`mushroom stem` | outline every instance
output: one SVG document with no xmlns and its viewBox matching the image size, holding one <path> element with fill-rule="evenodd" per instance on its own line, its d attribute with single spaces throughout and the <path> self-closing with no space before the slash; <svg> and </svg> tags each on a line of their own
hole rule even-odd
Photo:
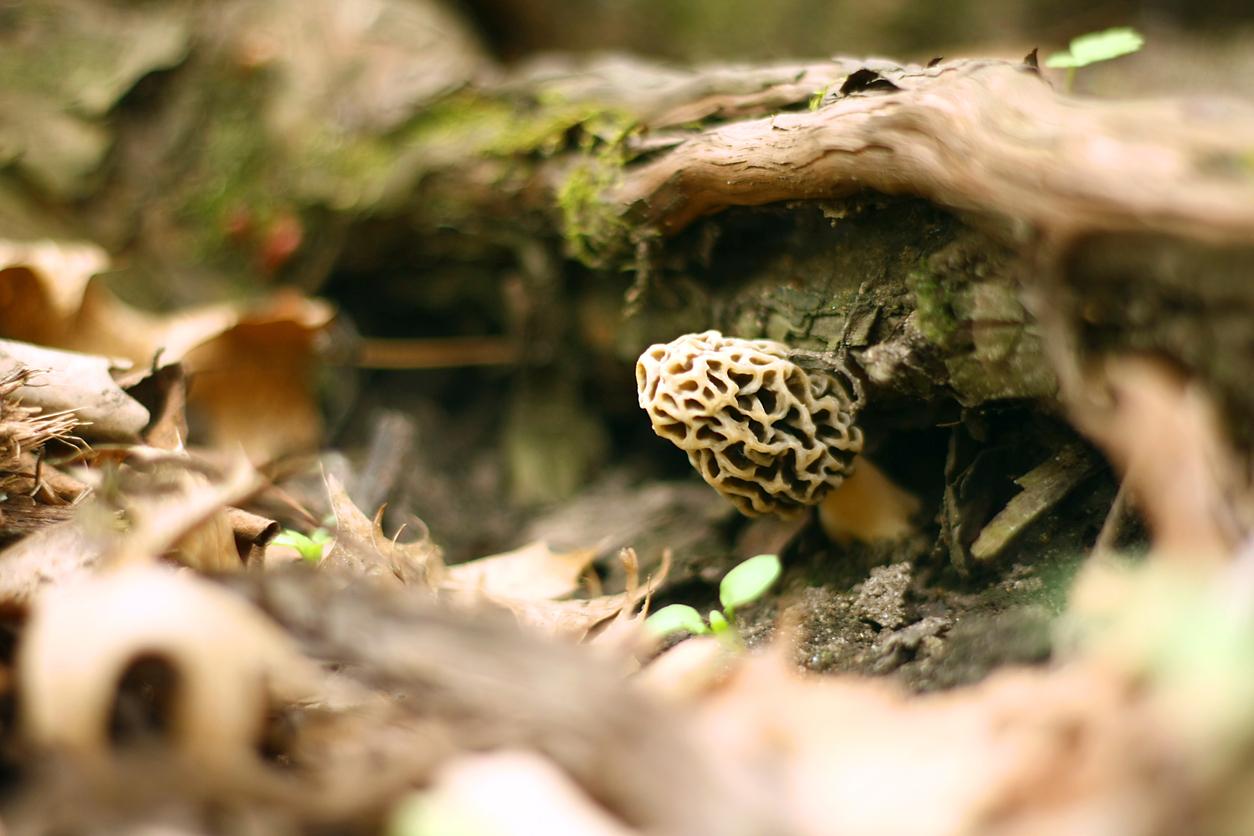
<svg viewBox="0 0 1254 836">
<path fill-rule="evenodd" d="M 854 540 L 866 542 L 900 539 L 916 530 L 911 519 L 919 512 L 920 502 L 917 497 L 897 485 L 885 474 L 864 457 L 860 456 L 854 460 L 853 472 L 837 487 L 829 492 L 818 506 L 819 521 L 825 533 L 834 542 L 846 544 Z"/>
</svg>

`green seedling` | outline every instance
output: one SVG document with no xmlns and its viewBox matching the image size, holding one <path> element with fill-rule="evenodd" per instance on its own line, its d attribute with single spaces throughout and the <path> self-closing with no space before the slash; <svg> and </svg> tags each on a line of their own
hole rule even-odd
<svg viewBox="0 0 1254 836">
<path fill-rule="evenodd" d="M 1119 27 L 1080 36 L 1072 40 L 1067 51 L 1052 54 L 1046 60 L 1045 65 L 1050 68 L 1062 68 L 1067 70 L 1066 81 L 1066 88 L 1069 92 L 1073 87 L 1076 70 L 1094 63 L 1106 61 L 1139 51 L 1145 42 L 1142 35 L 1134 29 L 1127 27 Z"/>
<path fill-rule="evenodd" d="M 386 830 L 387 836 L 489 836 L 489 831 L 471 812 L 461 809 L 456 803 L 433 795 L 429 792 L 415 792 L 400 801 L 392 810 Z"/>
<path fill-rule="evenodd" d="M 287 546 L 295 549 L 306 562 L 317 563 L 322 559 L 324 545 L 332 540 L 330 533 L 324 528 L 317 528 L 308 536 L 298 531 L 291 529 L 285 529 L 273 538 L 271 542 L 277 545 Z"/>
<path fill-rule="evenodd" d="M 832 84 L 828 84 L 813 93 L 808 100 L 808 110 L 812 112 L 818 110 L 827 94 Z"/>
<path fill-rule="evenodd" d="M 724 610 L 712 610 L 705 621 L 696 609 L 688 605 L 676 604 L 664 607 L 646 619 L 646 627 L 659 638 L 681 630 L 696 635 L 710 634 L 739 643 L 739 638 L 735 628 L 735 610 L 758 600 L 776 581 L 782 569 L 777 555 L 765 554 L 753 557 L 739 564 L 726 574 L 720 584 L 719 596 Z"/>
</svg>

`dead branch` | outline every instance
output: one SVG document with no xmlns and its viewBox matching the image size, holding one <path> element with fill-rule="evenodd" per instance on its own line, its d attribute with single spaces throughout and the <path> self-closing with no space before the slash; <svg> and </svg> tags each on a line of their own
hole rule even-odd
<svg viewBox="0 0 1254 836">
<path fill-rule="evenodd" d="M 753 206 L 793 199 L 838 198 L 869 187 L 886 193 L 918 195 L 953 209 L 1000 216 L 1064 237 L 1086 232 L 1156 232 L 1216 243 L 1254 241 L 1254 181 L 1246 161 L 1254 135 L 1254 108 L 1233 102 L 1183 100 L 1135 102 L 1094 101 L 1058 94 L 1029 66 L 983 60 L 950 62 L 880 78 L 897 88 L 886 92 L 881 86 L 842 96 L 811 113 L 789 113 L 716 127 L 694 136 L 658 160 L 628 172 L 609 195 L 625 214 L 640 213 L 647 224 L 667 234 L 678 232 L 697 218 L 731 206 Z"/>
</svg>

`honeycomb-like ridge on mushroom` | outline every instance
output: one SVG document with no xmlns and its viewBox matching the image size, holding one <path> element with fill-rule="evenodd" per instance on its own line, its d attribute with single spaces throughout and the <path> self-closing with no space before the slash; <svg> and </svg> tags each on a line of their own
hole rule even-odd
<svg viewBox="0 0 1254 836">
<path fill-rule="evenodd" d="M 853 399 L 837 378 L 825 373 L 810 374 L 790 359 L 787 346 L 774 341 L 723 337 L 717 330 L 682 336 L 668 344 L 654 344 L 641 355 L 635 367 L 640 405 L 650 416 L 655 433 L 682 448 L 702 477 L 746 515 L 791 514 L 820 501 L 829 489 L 838 485 L 851 471 L 852 458 L 862 449 L 862 431 L 854 425 Z"/>
</svg>

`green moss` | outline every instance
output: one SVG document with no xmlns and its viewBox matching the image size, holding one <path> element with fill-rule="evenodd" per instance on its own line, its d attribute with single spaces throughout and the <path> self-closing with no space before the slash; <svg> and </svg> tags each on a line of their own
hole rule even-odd
<svg viewBox="0 0 1254 836">
<path fill-rule="evenodd" d="M 915 298 L 918 326 L 925 337 L 931 342 L 942 348 L 950 348 L 954 344 L 959 328 L 954 309 L 955 297 L 953 288 L 941 277 L 927 270 L 926 265 L 922 265 L 907 275 L 907 285 Z"/>
<path fill-rule="evenodd" d="M 563 232 L 571 255 L 590 267 L 604 267 L 624 250 L 630 227 L 614 206 L 606 202 L 605 193 L 620 182 L 622 164 L 603 154 L 579 162 L 568 172 L 557 193 L 557 203 L 561 213 Z"/>
<path fill-rule="evenodd" d="M 516 118 L 509 131 L 487 149 L 489 153 L 505 156 L 528 154 L 551 155 L 566 149 L 572 144 L 586 151 L 602 146 L 618 147 L 623 139 L 635 126 L 635 119 L 625 112 L 582 103 L 560 104 L 554 103 Z"/>
<path fill-rule="evenodd" d="M 453 170 L 485 160 L 498 162 L 501 175 L 522 181 L 537 161 L 560 153 L 583 152 L 587 159 L 561 188 L 555 213 L 566 219 L 574 252 L 589 261 L 623 226 L 599 206 L 599 192 L 615 183 L 621 164 L 623 139 L 634 127 L 634 119 L 625 112 L 552 96 L 523 99 L 487 95 L 471 90 L 457 92 L 425 107 L 404 124 L 385 133 L 363 128 L 354 130 L 305 121 L 286 125 L 282 131 L 268 130 L 275 91 L 264 71 L 245 75 L 227 71 L 210 80 L 194 108 L 215 117 L 198 125 L 184 155 L 185 174 L 168 198 L 186 243 L 180 246 L 206 265 L 246 276 L 259 270 L 266 232 L 278 217 L 297 216 L 306 225 L 324 209 L 337 214 L 388 212 L 411 204 L 415 190 L 428 175 Z M 436 194 L 423 206 L 426 214 L 447 223 L 465 213 L 458 194 Z"/>
<path fill-rule="evenodd" d="M 431 105 L 415 116 L 401 132 L 399 145 L 420 148 L 432 157 L 430 163 L 433 168 L 445 161 L 465 160 L 468 151 L 485 153 L 509 133 L 516 116 L 514 108 L 502 100 L 468 92 L 453 95 Z"/>
<path fill-rule="evenodd" d="M 553 96 L 540 96 L 533 102 L 520 102 L 473 92 L 463 92 L 448 97 L 424 110 L 403 131 L 401 144 L 422 147 L 439 160 L 464 160 L 470 155 L 513 157 L 532 155 L 546 157 L 571 148 L 590 149 L 618 143 L 635 124 L 634 118 L 626 112 L 588 103 L 567 102 Z"/>
</svg>

